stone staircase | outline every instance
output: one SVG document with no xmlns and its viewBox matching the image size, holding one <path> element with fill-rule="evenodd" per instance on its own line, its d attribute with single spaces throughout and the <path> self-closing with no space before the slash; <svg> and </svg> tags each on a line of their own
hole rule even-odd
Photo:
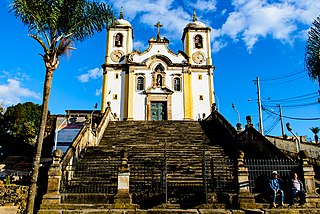
<svg viewBox="0 0 320 214">
<path fill-rule="evenodd" d="M 208 121 L 112 121 L 108 126 L 99 146 L 88 148 L 82 152 L 77 164 L 72 167 L 72 178 L 62 185 L 62 203 L 103 204 L 112 203 L 112 199 L 117 191 L 117 170 L 120 163 L 120 151 L 125 150 L 129 152 L 128 161 L 130 168 L 130 191 L 132 195 L 133 202 L 143 207 L 154 207 L 165 202 L 165 192 L 167 192 L 167 201 L 171 204 L 177 204 L 181 207 L 194 207 L 199 204 L 205 203 L 206 194 L 230 193 L 235 191 L 234 178 L 234 169 L 232 157 L 232 148 L 228 144 L 222 128 Z"/>
</svg>

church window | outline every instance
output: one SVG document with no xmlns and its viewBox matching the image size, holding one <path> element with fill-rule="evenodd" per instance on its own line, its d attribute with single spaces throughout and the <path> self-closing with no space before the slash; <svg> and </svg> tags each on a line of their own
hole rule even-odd
<svg viewBox="0 0 320 214">
<path fill-rule="evenodd" d="M 137 90 L 139 91 L 144 90 L 144 77 L 140 76 L 137 78 Z"/>
<path fill-rule="evenodd" d="M 199 95 L 199 100 L 203 101 L 201 100 L 203 100 L 203 95 Z"/>
<path fill-rule="evenodd" d="M 202 48 L 203 46 L 202 40 L 202 36 L 200 35 L 196 35 L 194 39 L 194 42 L 195 48 Z"/>
<path fill-rule="evenodd" d="M 199 81 L 200 80 L 202 80 L 202 75 L 200 73 L 198 76 Z"/>
<path fill-rule="evenodd" d="M 179 77 L 175 77 L 174 80 L 174 91 L 181 91 L 181 79 Z"/>
<path fill-rule="evenodd" d="M 115 40 L 114 45 L 117 47 L 122 47 L 123 39 L 123 35 L 121 33 L 117 33 L 115 37 Z"/>
<path fill-rule="evenodd" d="M 119 79 L 119 74 L 116 73 L 115 75 L 115 79 Z"/>
<path fill-rule="evenodd" d="M 118 99 L 118 95 L 117 94 L 113 94 L 113 100 L 117 100 Z"/>
</svg>

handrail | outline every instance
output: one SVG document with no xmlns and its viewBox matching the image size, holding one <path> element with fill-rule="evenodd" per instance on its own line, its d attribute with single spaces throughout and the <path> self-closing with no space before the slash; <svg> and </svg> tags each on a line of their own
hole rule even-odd
<svg viewBox="0 0 320 214">
<path fill-rule="evenodd" d="M 97 126 L 96 135 L 96 145 L 98 145 L 99 144 L 108 125 L 110 121 L 114 121 L 115 119 L 114 115 L 112 114 L 111 109 L 110 107 L 107 107 L 106 111 L 98 127 Z"/>
<path fill-rule="evenodd" d="M 110 121 L 115 120 L 110 107 L 108 107 L 98 127 L 95 132 L 91 130 L 92 124 L 88 123 L 85 124 L 69 147 L 65 154 L 63 156 L 61 160 L 61 163 L 63 166 L 72 165 L 72 163 L 76 162 L 80 154 L 83 149 L 89 146 L 93 146 L 98 145 L 100 141 L 109 122 Z"/>
</svg>

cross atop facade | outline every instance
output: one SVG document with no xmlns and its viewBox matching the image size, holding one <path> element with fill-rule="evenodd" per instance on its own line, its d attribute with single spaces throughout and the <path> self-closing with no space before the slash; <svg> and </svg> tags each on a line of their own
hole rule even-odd
<svg viewBox="0 0 320 214">
<path fill-rule="evenodd" d="M 157 22 L 154 26 L 158 28 L 157 39 L 158 42 L 160 39 L 160 28 L 164 26 L 159 23 L 161 22 Z"/>
</svg>

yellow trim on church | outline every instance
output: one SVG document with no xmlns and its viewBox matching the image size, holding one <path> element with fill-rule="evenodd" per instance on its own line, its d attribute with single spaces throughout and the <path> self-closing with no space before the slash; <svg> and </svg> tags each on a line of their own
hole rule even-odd
<svg viewBox="0 0 320 214">
<path fill-rule="evenodd" d="M 131 71 L 127 71 L 125 74 L 125 83 L 124 102 L 124 113 L 123 118 L 126 120 L 133 120 L 133 101 L 134 83 L 134 78 L 133 74 L 135 74 Z"/>
<path fill-rule="evenodd" d="M 128 88 L 128 113 L 127 120 L 133 120 L 133 101 L 134 85 L 134 72 L 129 70 L 128 75 L 128 85 L 129 83 Z"/>
<path fill-rule="evenodd" d="M 183 79 L 184 97 L 184 119 L 187 120 L 192 120 L 193 118 L 193 105 L 192 88 L 192 78 L 191 73 L 188 72 L 183 74 Z"/>
<path fill-rule="evenodd" d="M 214 72 L 210 69 L 209 70 L 208 80 L 209 88 L 209 101 L 210 103 L 209 104 L 211 109 L 211 105 L 213 104 L 213 77 L 212 73 Z"/>
<path fill-rule="evenodd" d="M 107 92 L 108 78 L 108 74 L 107 72 L 103 74 L 103 78 L 102 93 L 102 100 L 101 109 L 101 113 L 104 113 L 106 108 L 107 101 L 106 100 L 107 96 Z M 104 70 L 103 72 L 105 72 Z"/>
</svg>

